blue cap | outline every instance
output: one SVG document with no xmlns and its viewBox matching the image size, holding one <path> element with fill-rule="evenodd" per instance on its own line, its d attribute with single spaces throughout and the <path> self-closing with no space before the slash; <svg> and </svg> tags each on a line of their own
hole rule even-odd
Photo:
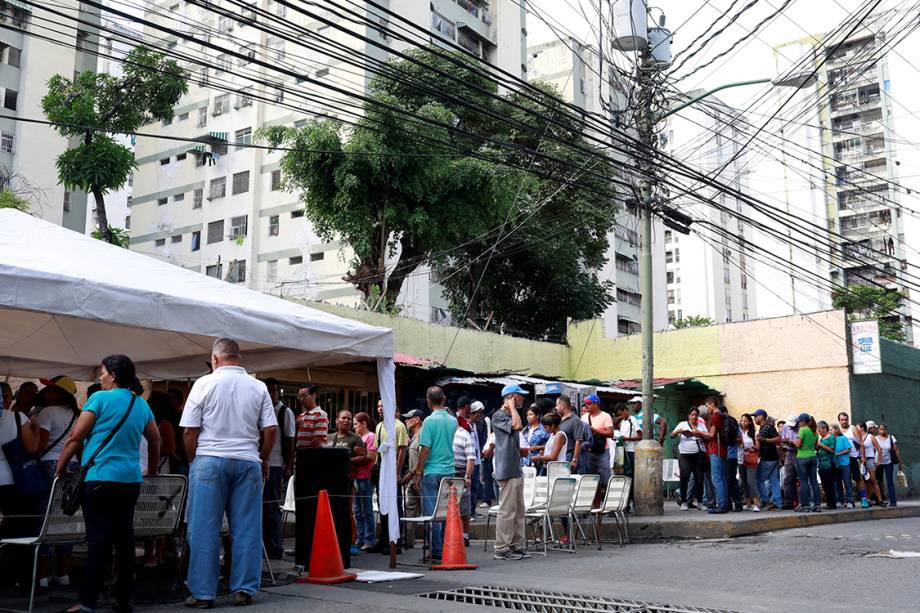
<svg viewBox="0 0 920 613">
<path fill-rule="evenodd" d="M 527 392 L 517 384 L 511 384 L 504 386 L 501 392 L 501 396 L 504 398 L 511 394 L 520 394 L 526 396 Z"/>
<path fill-rule="evenodd" d="M 798 416 L 797 421 L 798 422 L 810 422 L 810 417 L 807 413 L 803 413 Z"/>
<path fill-rule="evenodd" d="M 592 394 L 583 399 L 583 404 L 595 404 L 600 405 L 601 403 L 600 398 L 596 394 Z"/>
<path fill-rule="evenodd" d="M 752 416 L 756 416 L 767 417 L 767 412 L 763 409 L 757 409 L 757 410 L 753 412 Z"/>
</svg>

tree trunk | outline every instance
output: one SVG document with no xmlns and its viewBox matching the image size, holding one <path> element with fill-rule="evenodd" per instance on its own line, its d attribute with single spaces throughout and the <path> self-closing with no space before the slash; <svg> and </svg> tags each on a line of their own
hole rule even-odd
<svg viewBox="0 0 920 613">
<path fill-rule="evenodd" d="M 411 244 L 403 238 L 401 241 L 401 251 L 399 259 L 395 264 L 392 272 L 386 280 L 386 301 L 388 305 L 395 305 L 398 298 L 402 287 L 407 277 L 413 273 L 424 261 L 420 256 L 425 254 L 413 248 Z"/>
<path fill-rule="evenodd" d="M 103 194 L 100 188 L 94 187 L 92 190 L 96 205 L 96 217 L 98 221 L 101 239 L 110 244 L 116 244 L 115 240 L 110 228 L 107 218 Z"/>
</svg>

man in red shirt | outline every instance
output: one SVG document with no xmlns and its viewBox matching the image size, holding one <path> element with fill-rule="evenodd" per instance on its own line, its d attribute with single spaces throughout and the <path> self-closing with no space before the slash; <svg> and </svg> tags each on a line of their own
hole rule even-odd
<svg viewBox="0 0 920 613">
<path fill-rule="evenodd" d="M 724 473 L 727 446 L 723 440 L 721 434 L 724 424 L 724 417 L 718 406 L 717 401 L 709 397 L 706 402 L 706 406 L 709 410 L 709 432 L 703 437 L 707 439 L 707 452 L 710 462 L 710 470 L 715 498 L 715 506 L 708 510 L 708 514 L 720 514 L 730 512 L 728 497 L 727 486 Z"/>
</svg>

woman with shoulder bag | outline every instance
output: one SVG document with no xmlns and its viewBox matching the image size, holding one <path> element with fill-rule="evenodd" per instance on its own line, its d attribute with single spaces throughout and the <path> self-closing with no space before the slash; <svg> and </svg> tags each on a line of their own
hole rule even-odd
<svg viewBox="0 0 920 613">
<path fill-rule="evenodd" d="M 878 426 L 878 433 L 876 440 L 880 453 L 878 464 L 882 472 L 887 489 L 888 501 L 889 506 L 897 506 L 897 496 L 895 482 L 895 473 L 894 468 L 896 464 L 901 464 L 900 453 L 897 444 L 897 439 L 889 433 L 887 426 L 883 423 Z"/>
<path fill-rule="evenodd" d="M 0 511 L 3 518 L 0 522 L 0 538 L 11 538 L 33 536 L 40 530 L 36 514 L 35 500 L 22 495 L 15 484 L 11 467 L 4 453 L 0 447 Z M 35 453 L 38 448 L 38 435 L 35 428 L 25 414 L 11 410 L 13 391 L 7 383 L 0 382 L 0 395 L 3 399 L 0 408 L 0 446 L 5 445 L 19 438 L 26 452 Z M 26 548 L 4 548 L 0 553 L 1 566 L 5 571 L 2 577 L 3 582 L 13 588 L 17 582 L 21 590 L 28 592 L 30 585 L 31 556 Z"/>
<path fill-rule="evenodd" d="M 757 479 L 758 467 L 760 459 L 760 439 L 756 437 L 754 420 L 750 414 L 746 413 L 741 416 L 739 423 L 742 441 L 742 469 L 741 474 L 747 503 L 753 512 L 760 512 L 761 503 Z"/>
<path fill-rule="evenodd" d="M 708 432 L 705 423 L 700 417 L 699 408 L 691 407 L 687 420 L 678 424 L 671 434 L 671 439 L 679 437 L 678 448 L 678 463 L 680 475 L 681 510 L 686 511 L 693 507 L 693 499 L 701 505 L 704 476 L 704 468 L 705 450 L 700 438 L 704 432 Z M 694 484 L 693 491 L 688 487 L 692 475 Z"/>
<path fill-rule="evenodd" d="M 112 558 L 114 553 L 116 581 L 113 591 L 114 599 L 113 610 L 117 613 L 130 613 L 134 586 L 135 544 L 133 530 L 134 512 L 142 480 L 140 461 L 140 444 L 142 436 L 147 441 L 149 473 L 155 474 L 159 459 L 160 436 L 151 409 L 140 395 L 143 391 L 132 361 L 125 355 L 113 355 L 102 359 L 100 381 L 103 391 L 93 394 L 87 401 L 58 460 L 56 475 L 60 478 L 71 459 L 82 446 L 81 474 L 84 478 L 81 498 L 87 541 L 87 553 L 84 577 L 80 585 L 79 604 L 67 609 L 67 613 L 94 612 L 105 581 L 112 571 Z"/>
</svg>

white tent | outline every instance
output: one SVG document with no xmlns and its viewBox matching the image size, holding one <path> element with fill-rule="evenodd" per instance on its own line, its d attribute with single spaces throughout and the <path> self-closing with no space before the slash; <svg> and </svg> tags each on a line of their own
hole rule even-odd
<svg viewBox="0 0 920 613">
<path fill-rule="evenodd" d="M 81 380 L 92 380 L 103 356 L 121 353 L 133 358 L 141 378 L 162 379 L 192 378 L 207 374 L 211 345 L 215 337 L 226 336 L 240 341 L 245 365 L 252 372 L 376 359 L 387 430 L 394 433 L 395 395 L 393 330 L 366 325 L 241 287 L 106 243 L 11 209 L 0 210 L 0 375 L 47 376 L 66 374 Z M 395 452 L 385 449 L 382 482 L 393 481 L 392 506 L 395 510 L 395 475 Z"/>
</svg>

